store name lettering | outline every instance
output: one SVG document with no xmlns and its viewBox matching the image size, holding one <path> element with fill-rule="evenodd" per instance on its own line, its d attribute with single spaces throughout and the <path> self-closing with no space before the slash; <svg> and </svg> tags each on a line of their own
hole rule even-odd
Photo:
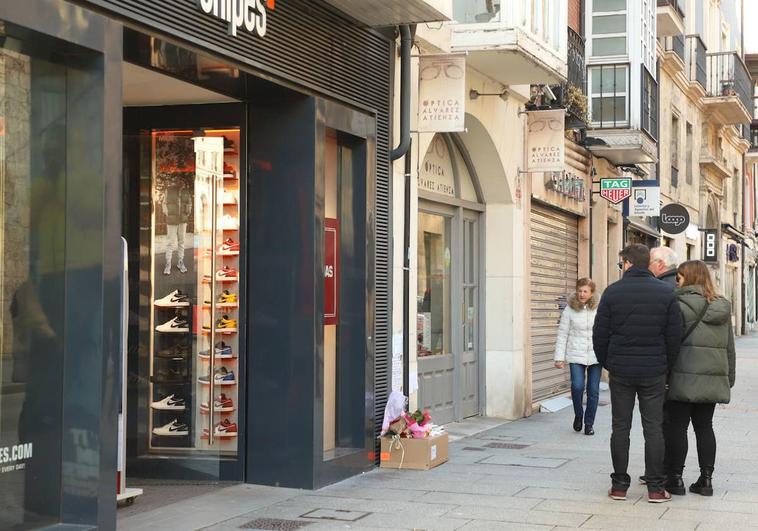
<svg viewBox="0 0 758 531">
<path fill-rule="evenodd" d="M 456 120 L 460 118 L 461 108 L 460 102 L 456 99 L 452 99 L 427 100 L 423 101 L 420 116 L 420 120 L 425 121 Z"/>
<path fill-rule="evenodd" d="M 549 179 L 546 183 L 546 188 L 553 190 L 557 193 L 581 202 L 585 201 L 585 186 L 584 179 L 573 174 L 560 172 L 552 172 Z"/>
<path fill-rule="evenodd" d="M 239 0 L 197 0 L 198 7 L 207 14 L 228 22 L 228 34 L 235 37 L 239 29 L 244 28 L 248 31 L 261 37 L 265 37 L 267 25 L 267 8 L 273 10 L 275 5 L 275 0 Z"/>
<path fill-rule="evenodd" d="M 533 165 L 549 164 L 556 163 L 561 163 L 561 151 L 559 147 L 532 147 L 531 161 Z"/>
</svg>

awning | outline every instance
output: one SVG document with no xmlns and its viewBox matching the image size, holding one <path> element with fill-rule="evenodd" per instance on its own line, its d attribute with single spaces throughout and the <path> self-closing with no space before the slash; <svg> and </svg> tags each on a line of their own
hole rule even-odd
<svg viewBox="0 0 758 531">
<path fill-rule="evenodd" d="M 628 224 L 627 228 L 631 228 L 640 232 L 646 234 L 655 238 L 661 238 L 662 234 L 657 230 L 651 226 L 641 221 L 638 221 L 631 218 L 627 219 Z"/>
<path fill-rule="evenodd" d="M 722 227 L 722 232 L 741 242 L 745 240 L 746 238 L 745 234 L 740 231 L 732 225 L 727 223 L 723 223 L 721 227 Z"/>
<path fill-rule="evenodd" d="M 356 20 L 370 27 L 392 26 L 402 24 L 416 24 L 421 23 L 449 21 L 450 17 L 438 10 L 440 3 L 433 0 L 326 0 L 326 2 Z"/>
</svg>

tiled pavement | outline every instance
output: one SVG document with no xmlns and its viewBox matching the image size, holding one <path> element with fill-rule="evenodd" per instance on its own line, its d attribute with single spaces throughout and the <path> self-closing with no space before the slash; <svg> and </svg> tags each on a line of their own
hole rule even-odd
<svg viewBox="0 0 758 531">
<path fill-rule="evenodd" d="M 758 528 L 758 361 L 758 334 L 738 340 L 737 384 L 731 404 L 717 408 L 715 422 L 719 447 L 714 483 L 717 494 L 712 498 L 688 495 L 660 505 L 646 503 L 644 486 L 632 485 L 627 502 L 613 502 L 606 497 L 610 473 L 609 440 L 610 406 L 600 406 L 594 438 L 572 432 L 570 425 L 574 417 L 570 408 L 504 424 L 451 443 L 449 463 L 427 472 L 378 470 L 314 492 L 237 485 L 144 511 L 138 511 L 140 501 L 119 516 L 119 529 L 184 530 L 196 529 L 233 530 L 264 517 L 308 523 L 303 529 L 360 529 L 488 530 L 615 529 L 730 531 Z M 630 475 L 643 474 L 643 445 L 638 417 L 632 439 Z M 693 438 L 684 480 L 695 481 L 698 472 Z M 507 442 L 529 445 L 522 449 L 492 448 L 492 443 Z M 601 393 L 601 401 L 608 402 L 607 392 Z"/>
</svg>

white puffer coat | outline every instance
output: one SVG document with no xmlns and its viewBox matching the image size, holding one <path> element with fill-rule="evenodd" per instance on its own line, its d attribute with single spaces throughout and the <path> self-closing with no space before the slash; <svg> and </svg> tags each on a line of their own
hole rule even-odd
<svg viewBox="0 0 758 531">
<path fill-rule="evenodd" d="M 596 300 L 594 296 L 585 305 L 581 304 L 575 294 L 570 294 L 568 304 L 564 310 L 560 321 L 554 357 L 555 361 L 562 361 L 585 365 L 593 365 L 598 363 L 593 347 L 593 327 L 597 309 Z"/>
</svg>

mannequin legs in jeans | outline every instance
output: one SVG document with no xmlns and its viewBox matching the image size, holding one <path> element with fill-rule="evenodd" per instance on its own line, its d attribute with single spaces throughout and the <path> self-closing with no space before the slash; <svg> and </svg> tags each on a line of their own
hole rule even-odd
<svg viewBox="0 0 758 531">
<path fill-rule="evenodd" d="M 585 433 L 591 436 L 597 409 L 599 400 L 599 386 L 602 369 L 599 364 L 588 366 L 580 364 L 570 363 L 571 389 L 571 394 L 574 408 L 575 416 L 584 419 Z M 586 389 L 587 401 L 586 412 L 583 408 L 583 398 Z"/>
</svg>

